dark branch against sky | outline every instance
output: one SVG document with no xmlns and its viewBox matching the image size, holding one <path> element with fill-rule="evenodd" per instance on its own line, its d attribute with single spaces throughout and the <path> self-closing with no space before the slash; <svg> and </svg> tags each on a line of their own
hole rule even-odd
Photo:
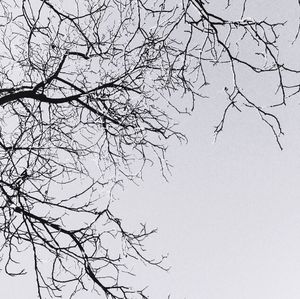
<svg viewBox="0 0 300 299">
<path fill-rule="evenodd" d="M 169 180 L 171 165 L 166 154 L 169 146 L 175 147 L 175 140 L 184 143 L 188 140 L 178 124 L 203 105 L 207 112 L 204 119 L 213 114 L 216 121 L 214 137 L 249 126 L 268 133 L 281 150 L 286 119 L 281 112 L 290 109 L 300 90 L 299 75 L 300 67 L 290 53 L 298 47 L 299 22 L 288 15 L 300 8 L 292 2 L 284 9 L 277 3 L 272 2 L 273 10 L 267 11 L 248 1 L 212 3 L 198 0 L 180 1 L 115 0 L 99 1 L 93 0 L 75 1 L 27 0 L 19 3 L 15 1 L 1 1 L 0 6 L 0 160 L 1 222 L 3 262 L 5 273 L 11 276 L 24 275 L 27 271 L 35 274 L 35 286 L 39 298 L 79 295 L 91 289 L 101 297 L 113 299 L 146 298 L 146 290 L 127 283 L 127 277 L 132 275 L 137 261 L 166 271 L 165 254 L 156 260 L 145 248 L 144 243 L 156 231 L 143 224 L 137 229 L 129 230 L 120 210 L 115 209 L 118 186 L 128 187 L 133 182 L 140 182 L 146 170 L 159 168 L 160 175 Z M 29 252 L 31 256 L 31 266 L 27 269 L 17 261 Z M 205 125 L 199 120 L 193 127 L 193 136 L 201 143 L 196 133 Z M 196 171 L 189 174 L 184 167 L 181 175 L 197 177 Z M 191 155 L 196 165 L 203 157 Z M 212 173 L 206 177 L 213 182 L 215 177 Z M 231 125 L 234 119 L 240 119 L 236 126 Z M 52 262 L 44 264 L 45 258 Z"/>
</svg>

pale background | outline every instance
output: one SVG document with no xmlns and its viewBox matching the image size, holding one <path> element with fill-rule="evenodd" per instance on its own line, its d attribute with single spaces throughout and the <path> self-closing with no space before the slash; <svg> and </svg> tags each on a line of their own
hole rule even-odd
<svg viewBox="0 0 300 299">
<path fill-rule="evenodd" d="M 141 286 L 149 283 L 148 294 L 155 299 L 166 299 L 169 293 L 172 299 L 298 299 L 300 295 L 300 119 L 300 102 L 297 97 L 286 107 L 282 107 L 278 112 L 286 135 L 282 139 L 284 150 L 280 151 L 270 131 L 253 111 L 235 112 L 230 114 L 223 133 L 214 143 L 213 129 L 221 115 L 223 102 L 221 89 L 210 90 L 212 98 L 197 104 L 192 117 L 180 118 L 180 130 L 186 133 L 189 140 L 188 145 L 180 145 L 174 141 L 170 145 L 168 159 L 174 166 L 168 182 L 164 181 L 157 168 L 145 170 L 144 179 L 138 186 L 131 184 L 127 185 L 118 202 L 120 217 L 131 226 L 145 221 L 151 227 L 159 227 L 159 233 L 148 242 L 149 253 L 169 253 L 167 264 L 173 266 L 168 274 L 148 267 L 136 279 Z M 36 298 L 33 277 L 29 276 L 21 279 L 8 279 L 0 272 L 0 298 L 13 299 L 17 298 L 30 299 Z M 265 7 L 261 6 L 264 1 L 256 1 L 261 13 L 268 8 L 276 15 L 283 14 L 288 2 L 294 5 L 286 15 L 293 18 L 299 14 L 293 1 L 286 1 L 285 6 L 276 0 L 273 6 Z M 255 96 L 264 95 L 266 91 L 263 87 L 272 82 L 264 82 L 263 86 L 255 86 Z M 76 298 L 97 298 L 94 296 L 80 294 Z"/>
</svg>

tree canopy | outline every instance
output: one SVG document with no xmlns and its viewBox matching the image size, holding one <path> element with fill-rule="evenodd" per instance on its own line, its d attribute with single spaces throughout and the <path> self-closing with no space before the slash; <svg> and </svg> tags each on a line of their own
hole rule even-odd
<svg viewBox="0 0 300 299">
<path fill-rule="evenodd" d="M 279 147 L 283 130 L 274 110 L 287 104 L 288 100 L 299 92 L 300 85 L 297 81 L 300 68 L 285 61 L 281 53 L 282 33 L 288 22 L 248 14 L 248 2 L 212 1 L 190 0 L 177 1 L 165 0 L 82 0 L 34 0 L 12 1 L 0 1 L 0 184 L 1 196 L 0 229 L 2 234 L 1 249 L 5 258 L 2 262 L 8 275 L 23 275 L 27 270 L 15 263 L 24 252 L 31 253 L 39 298 L 57 298 L 67 284 L 71 289 L 71 296 L 85 289 L 96 289 L 101 297 L 114 299 L 147 298 L 143 290 L 137 290 L 123 283 L 131 264 L 138 260 L 164 269 L 163 258 L 155 260 L 144 250 L 143 241 L 154 232 L 143 225 L 135 232 L 128 231 L 111 207 L 115 186 L 141 177 L 143 168 L 155 163 L 159 165 L 163 176 L 168 172 L 169 165 L 165 155 L 170 137 L 185 142 L 185 136 L 176 128 L 176 113 L 191 113 L 197 101 L 207 99 L 206 88 L 213 84 L 218 71 L 228 72 L 228 82 L 222 82 L 223 113 L 215 130 L 216 136 L 222 131 L 230 111 L 254 110 L 271 130 Z M 264 103 L 245 89 L 243 74 L 263 80 L 264 76 L 272 76 L 274 96 L 273 102 Z M 297 45 L 299 29 L 296 24 L 291 45 Z M 42 263 L 45 258 L 51 259 L 51 264 Z"/>
</svg>

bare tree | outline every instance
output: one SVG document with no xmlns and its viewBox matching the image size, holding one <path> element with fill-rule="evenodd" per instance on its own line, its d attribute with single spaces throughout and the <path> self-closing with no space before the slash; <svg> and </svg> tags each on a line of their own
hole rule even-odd
<svg viewBox="0 0 300 299">
<path fill-rule="evenodd" d="M 215 12 L 209 1 L 191 0 L 176 1 L 162 0 L 86 0 L 82 1 L 36 0 L 0 1 L 0 65 L 0 121 L 0 180 L 1 198 L 0 229 L 3 235 L 2 244 L 5 272 L 10 275 L 23 275 L 26 270 L 15 263 L 24 252 L 31 251 L 39 298 L 58 297 L 66 284 L 72 288 L 71 296 L 84 289 L 93 288 L 106 298 L 147 298 L 143 290 L 136 290 L 122 282 L 131 264 L 137 260 L 163 268 L 163 258 L 156 260 L 149 257 L 143 246 L 143 240 L 154 232 L 144 225 L 136 232 L 129 232 L 112 210 L 113 187 L 125 181 L 141 178 L 143 167 L 157 162 L 164 176 L 169 166 L 165 156 L 168 138 L 173 137 L 183 141 L 186 137 L 176 130 L 173 116 L 177 113 L 190 113 L 197 98 L 206 98 L 205 89 L 214 75 L 213 68 L 218 66 L 231 72 L 230 84 L 224 83 L 225 106 L 221 120 L 215 130 L 216 135 L 222 131 L 228 112 L 233 108 L 240 111 L 244 108 L 252 108 L 270 128 L 280 146 L 281 125 L 270 106 L 285 105 L 289 97 L 300 91 L 300 84 L 290 79 L 292 73 L 296 79 L 299 72 L 281 62 L 278 45 L 279 30 L 285 23 L 260 20 L 247 16 L 247 1 L 241 2 L 239 19 L 228 17 L 232 4 L 228 1 Z M 259 76 L 272 74 L 280 99 L 265 108 L 245 92 L 239 78 L 245 69 Z M 43 263 L 46 258 L 51 263 Z"/>
</svg>

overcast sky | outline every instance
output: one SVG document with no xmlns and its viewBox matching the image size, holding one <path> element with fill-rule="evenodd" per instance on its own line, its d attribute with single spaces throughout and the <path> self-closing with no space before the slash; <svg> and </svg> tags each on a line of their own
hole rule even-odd
<svg viewBox="0 0 300 299">
<path fill-rule="evenodd" d="M 270 131 L 251 114 L 237 115 L 232 117 L 223 135 L 218 139 L 217 143 L 213 143 L 212 133 L 214 105 L 200 105 L 198 111 L 184 123 L 184 128 L 190 140 L 188 146 L 172 147 L 170 157 L 175 166 L 169 183 L 164 183 L 158 175 L 150 171 L 145 177 L 145 182 L 139 187 L 127 188 L 122 204 L 130 204 L 133 213 L 159 227 L 159 234 L 155 239 L 158 247 L 170 253 L 169 262 L 173 267 L 169 274 L 155 282 L 152 290 L 155 294 L 154 298 L 165 298 L 169 290 L 173 299 L 188 298 L 230 299 L 235 298 L 251 299 L 282 298 L 299 298 L 300 290 L 299 280 L 300 274 L 300 203 L 299 196 L 300 166 L 299 151 L 300 147 L 299 124 L 299 105 L 295 105 L 293 113 L 289 112 L 290 117 L 283 122 L 287 130 L 284 140 L 284 150 L 280 151 L 272 137 Z"/>
<path fill-rule="evenodd" d="M 300 101 L 295 100 L 279 112 L 285 135 L 282 139 L 284 150 L 280 150 L 275 141 L 271 132 L 253 111 L 235 112 L 230 115 L 224 131 L 214 143 L 213 126 L 217 124 L 221 111 L 219 104 L 223 95 L 215 89 L 215 95 L 209 100 L 197 104 L 192 116 L 180 119 L 180 130 L 186 133 L 190 143 L 184 146 L 172 141 L 169 149 L 168 160 L 175 166 L 166 183 L 157 169 L 153 168 L 145 170 L 144 179 L 138 186 L 131 184 L 127 185 L 118 202 L 120 214 L 128 224 L 135 224 L 146 221 L 149 226 L 159 228 L 158 234 L 148 242 L 149 253 L 169 253 L 168 265 L 173 267 L 168 273 L 147 268 L 137 279 L 138 283 L 149 285 L 148 293 L 155 299 L 166 299 L 169 293 L 172 299 L 269 299 L 298 299 L 300 294 L 300 200 L 299 196 L 300 182 Z M 0 273 L 0 297 L 8 299 L 22 298 L 29 299 L 35 298 L 35 291 L 32 277 L 17 279 L 7 279 Z M 258 86 L 255 91 L 257 95 L 265 93 L 264 86 Z"/>
</svg>

